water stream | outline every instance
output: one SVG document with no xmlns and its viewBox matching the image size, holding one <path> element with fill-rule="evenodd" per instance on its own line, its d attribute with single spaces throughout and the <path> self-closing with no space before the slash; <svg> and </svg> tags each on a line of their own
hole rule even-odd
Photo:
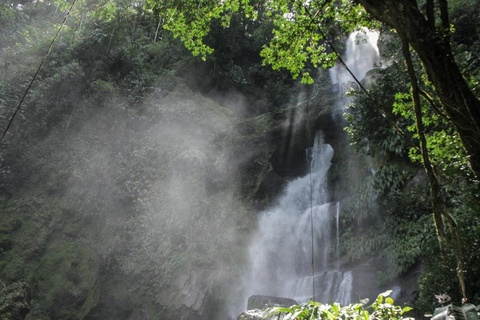
<svg viewBox="0 0 480 320">
<path fill-rule="evenodd" d="M 351 271 L 342 269 L 338 260 L 338 252 L 341 239 L 339 225 L 341 211 L 339 202 L 327 203 L 327 191 L 326 178 L 334 152 L 331 146 L 324 142 L 323 134 L 320 130 L 316 135 L 313 147 L 310 151 L 311 173 L 290 182 L 285 189 L 276 206 L 262 213 L 259 218 L 258 229 L 250 244 L 249 251 L 251 267 L 246 286 L 247 296 L 254 294 L 294 298 L 298 302 L 306 301 L 315 295 L 314 300 L 324 303 L 338 302 L 344 305 L 351 302 L 353 277 Z M 356 32 L 351 35 L 347 42 L 344 60 L 358 79 L 362 79 L 373 66 L 378 57 L 378 49 L 376 45 L 378 34 L 369 32 L 365 34 Z M 346 69 L 339 66 L 330 70 L 331 81 L 339 87 L 346 86 L 353 81 Z M 314 271 L 312 268 L 312 220 L 313 222 L 313 241 Z M 339 101 L 339 108 L 343 108 L 343 104 Z M 343 99 L 339 93 L 339 100 Z"/>
<path fill-rule="evenodd" d="M 335 241 L 332 242 L 332 214 L 335 210 L 335 204 L 327 203 L 326 176 L 333 154 L 333 149 L 323 141 L 323 134 L 320 130 L 316 135 L 314 145 L 311 151 L 311 173 L 289 183 L 277 206 L 263 213 L 260 218 L 258 225 L 258 231 L 251 243 L 250 252 L 252 271 L 250 282 L 251 291 L 256 294 L 291 297 L 302 301 L 312 297 L 312 279 L 311 256 L 312 248 L 311 219 L 313 214 L 314 228 L 315 273 L 321 277 L 320 273 L 330 269 L 330 257 L 335 248 Z"/>
</svg>

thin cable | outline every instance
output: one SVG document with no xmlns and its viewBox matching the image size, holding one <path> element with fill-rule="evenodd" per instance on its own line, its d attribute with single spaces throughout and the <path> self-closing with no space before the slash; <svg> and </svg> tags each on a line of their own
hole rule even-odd
<svg viewBox="0 0 480 320">
<path fill-rule="evenodd" d="M 367 97 L 372 101 L 373 105 L 382 115 L 393 127 L 396 131 L 398 133 L 405 139 L 409 142 L 412 147 L 421 155 L 422 153 L 420 147 L 416 144 L 412 138 L 408 137 L 404 131 L 398 126 L 380 106 L 379 104 L 356 77 L 336 50 L 332 43 L 324 36 L 325 40 L 330 47 L 336 54 L 338 56 L 338 60 L 345 68 Z M 442 174 L 436 167 L 433 163 L 432 165 L 438 174 L 442 175 L 443 178 L 450 179 L 446 175 Z M 428 98 L 425 99 L 430 102 Z M 432 105 L 432 108 L 436 109 Z"/>
<path fill-rule="evenodd" d="M 31 88 L 36 78 L 51 50 L 62 29 L 66 23 L 66 21 L 72 10 L 77 0 L 73 0 L 73 1 L 64 18 L 61 24 L 48 49 L 36 71 L 33 77 L 22 98 L 14 112 L 6 128 L 3 133 L 2 137 L 0 139 L 0 143 L 2 142 L 11 126 L 13 121 L 21 107 L 24 101 L 26 96 Z"/>
<path fill-rule="evenodd" d="M 315 302 L 315 266 L 314 259 L 315 255 L 314 248 L 314 232 L 313 209 L 313 205 L 312 170 L 312 152 L 310 152 L 309 159 L 310 163 L 309 168 L 309 178 L 310 200 L 310 211 L 311 233 L 311 260 L 312 282 L 312 298 Z M 310 126 L 309 117 L 309 106 L 308 101 L 306 106 L 307 110 L 307 130 L 309 145 L 311 144 Z"/>
<path fill-rule="evenodd" d="M 338 61 L 342 64 L 347 71 L 360 88 L 363 93 L 373 102 L 373 105 L 399 134 L 410 143 L 412 147 L 420 153 L 421 151 L 415 142 L 409 137 L 406 134 L 389 116 L 379 105 L 375 98 L 369 93 L 360 81 L 353 73 L 342 58 L 331 42 L 323 35 L 324 39 L 337 56 Z"/>
<path fill-rule="evenodd" d="M 348 73 L 352 76 L 353 80 L 357 83 L 362 92 L 372 101 L 373 105 L 382 115 L 397 132 L 398 133 L 411 144 L 411 146 L 415 149 L 420 153 L 421 151 L 417 144 L 409 137 L 406 134 L 389 116 L 380 106 L 376 100 L 366 89 L 357 77 L 353 73 L 342 58 L 331 41 L 329 41 L 325 34 L 322 30 L 318 29 L 318 31 L 321 36 L 332 50 L 337 56 L 338 61 L 344 66 Z M 313 17 L 308 7 L 309 6 L 303 6 L 311 21 L 312 24 L 321 10 L 318 10 Z"/>
<path fill-rule="evenodd" d="M 314 252 L 314 236 L 313 215 L 313 202 L 312 185 L 312 181 L 311 164 L 310 166 L 309 180 L 310 184 L 310 210 L 311 230 L 311 259 L 312 279 L 312 291 L 313 301 L 315 301 L 315 273 Z"/>
</svg>

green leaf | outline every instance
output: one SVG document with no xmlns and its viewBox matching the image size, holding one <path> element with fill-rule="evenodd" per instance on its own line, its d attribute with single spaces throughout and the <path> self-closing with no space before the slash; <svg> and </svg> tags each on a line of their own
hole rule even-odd
<svg viewBox="0 0 480 320">
<path fill-rule="evenodd" d="M 333 313 L 327 310 L 327 311 L 324 312 L 327 314 L 327 315 L 329 319 L 334 320 L 337 318 Z"/>
<path fill-rule="evenodd" d="M 403 314 L 412 310 L 413 310 L 413 308 L 408 306 L 407 306 L 403 308 L 401 312 L 401 315 L 403 315 Z"/>
<path fill-rule="evenodd" d="M 369 320 L 369 314 L 368 310 L 365 310 L 363 314 L 363 319 L 365 320 Z"/>
<path fill-rule="evenodd" d="M 461 306 L 456 306 L 452 304 L 452 312 L 455 318 L 455 320 L 477 320 L 479 319 L 475 306 L 472 304 L 465 304 Z"/>
<path fill-rule="evenodd" d="M 298 310 L 298 311 L 294 313 L 291 317 L 291 319 L 296 319 L 300 317 L 300 316 L 304 316 L 308 315 L 308 312 L 305 310 Z"/>
<path fill-rule="evenodd" d="M 334 314 L 338 316 L 339 314 L 339 305 L 337 303 L 333 303 L 331 308 L 334 313 Z"/>
</svg>

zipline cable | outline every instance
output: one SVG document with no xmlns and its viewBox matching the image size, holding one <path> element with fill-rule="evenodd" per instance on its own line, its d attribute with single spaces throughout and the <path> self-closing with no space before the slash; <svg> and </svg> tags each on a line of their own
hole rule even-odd
<svg viewBox="0 0 480 320">
<path fill-rule="evenodd" d="M 66 23 L 67 19 L 72 11 L 75 4 L 78 0 L 73 0 L 73 1 L 66 13 L 66 14 L 49 47 L 43 58 L 34 75 L 21 100 L 15 110 L 9 121 L 9 122 L 0 139 L 0 143 L 2 143 L 15 118 L 21 107 L 38 74 L 52 49 L 54 44 L 58 37 L 61 31 Z"/>
<path fill-rule="evenodd" d="M 312 151 L 310 151 L 308 159 L 310 163 L 309 164 L 309 178 L 310 200 L 310 214 L 311 236 L 311 260 L 312 282 L 312 298 L 315 302 L 315 266 L 314 259 L 315 255 L 314 248 L 314 232 L 313 209 L 313 199 L 312 176 Z M 308 101 L 306 105 L 307 111 L 307 130 L 309 145 L 311 145 L 310 123 L 309 120 L 309 106 Z"/>
<path fill-rule="evenodd" d="M 378 110 L 387 121 L 395 130 L 398 133 L 411 144 L 411 146 L 415 149 L 420 153 L 421 151 L 417 144 L 409 137 L 406 134 L 389 116 L 380 106 L 374 97 L 369 93 L 365 87 L 360 81 L 354 74 L 343 59 L 332 43 L 323 35 L 324 39 L 332 50 L 337 56 L 338 61 L 340 62 L 356 83 L 364 94 L 373 102 L 373 106 Z"/>
<path fill-rule="evenodd" d="M 345 61 L 342 58 L 340 54 L 333 44 L 322 30 L 318 29 L 320 35 L 331 49 L 337 56 L 337 60 L 343 65 L 346 70 L 357 84 L 361 90 L 372 103 L 373 105 L 393 128 L 399 134 L 406 140 L 410 143 L 413 148 L 421 155 L 421 151 L 418 145 L 398 126 L 380 106 L 380 105 L 377 101 L 368 91 L 347 65 Z M 308 7 L 303 4 L 302 5 L 310 19 L 311 24 L 315 23 L 315 19 L 319 14 L 321 10 L 318 10 L 313 16 Z"/>
</svg>

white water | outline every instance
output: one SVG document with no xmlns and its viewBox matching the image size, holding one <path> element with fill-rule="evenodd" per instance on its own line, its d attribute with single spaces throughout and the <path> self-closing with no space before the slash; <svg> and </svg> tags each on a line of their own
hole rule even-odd
<svg viewBox="0 0 480 320">
<path fill-rule="evenodd" d="M 377 44 L 379 33 L 365 29 L 365 30 L 353 32 L 349 37 L 346 44 L 346 50 L 343 59 L 348 67 L 360 82 L 365 76 L 375 65 L 379 60 L 379 50 Z M 329 71 L 332 84 L 337 84 L 342 87 L 354 82 L 354 80 L 350 74 L 343 65 L 337 63 L 337 66 L 330 69 Z"/>
<path fill-rule="evenodd" d="M 299 303 L 313 297 L 313 287 L 315 287 L 315 300 L 324 303 L 338 302 L 343 305 L 351 303 L 353 277 L 350 271 L 341 270 L 337 259 L 340 242 L 339 232 L 340 203 L 327 203 L 326 176 L 333 154 L 333 149 L 323 141 L 323 135 L 320 131 L 316 136 L 314 146 L 311 151 L 311 175 L 307 175 L 290 182 L 279 200 L 278 205 L 262 213 L 259 218 L 257 234 L 253 237 L 249 249 L 250 269 L 245 288 L 246 298 L 255 294 L 295 298 Z M 358 79 L 362 80 L 378 59 L 378 49 L 376 45 L 378 34 L 366 31 L 366 33 L 354 32 L 348 39 L 344 60 Z M 349 87 L 353 79 L 344 67 L 338 66 L 330 70 L 331 83 Z M 315 267 L 313 278 L 311 265 L 312 253 L 311 217 L 313 220 L 314 233 L 313 238 L 314 263 Z M 339 100 L 339 104 L 343 109 L 343 105 Z"/>
<path fill-rule="evenodd" d="M 323 135 L 320 131 L 316 136 L 314 146 L 311 151 L 311 169 L 312 173 L 297 179 L 289 183 L 277 206 L 261 214 L 259 221 L 257 234 L 252 240 L 249 251 L 252 268 L 248 286 L 248 295 L 257 294 L 290 297 L 302 301 L 312 297 L 312 271 L 311 264 L 312 248 L 311 220 L 313 216 L 314 232 L 315 274 L 324 272 L 330 268 L 330 262 L 332 254 L 335 250 L 335 242 L 332 230 L 335 208 L 335 204 L 327 203 L 326 182 L 326 176 L 333 154 L 331 146 L 323 143 Z M 315 285 L 319 286 L 318 277 L 315 277 Z"/>
</svg>

